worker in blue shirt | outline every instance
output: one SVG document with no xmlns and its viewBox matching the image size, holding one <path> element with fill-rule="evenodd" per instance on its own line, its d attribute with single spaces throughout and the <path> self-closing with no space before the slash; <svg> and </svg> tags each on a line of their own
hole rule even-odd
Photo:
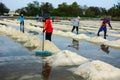
<svg viewBox="0 0 120 80">
<path fill-rule="evenodd" d="M 36 21 L 39 21 L 39 15 L 36 15 Z"/>
<path fill-rule="evenodd" d="M 22 13 L 20 17 L 19 16 L 20 24 L 20 32 L 21 30 L 24 34 L 24 17 Z"/>
</svg>

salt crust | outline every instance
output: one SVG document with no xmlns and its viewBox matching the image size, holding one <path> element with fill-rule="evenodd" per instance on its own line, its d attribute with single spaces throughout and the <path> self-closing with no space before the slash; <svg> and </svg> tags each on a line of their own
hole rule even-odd
<svg viewBox="0 0 120 80">
<path fill-rule="evenodd" d="M 88 62 L 90 60 L 81 56 L 76 53 L 66 50 L 62 50 L 64 51 L 61 51 L 49 57 L 47 57 L 45 61 L 48 61 L 51 65 L 52 66 L 66 66 L 79 65 L 85 62 Z"/>
<path fill-rule="evenodd" d="M 120 80 L 120 69 L 117 68 L 109 64 L 102 61 L 96 60 L 93 61 L 84 63 L 85 64 L 81 64 L 78 68 L 74 68 L 70 70 L 75 74 L 80 76 L 87 80 Z"/>
</svg>

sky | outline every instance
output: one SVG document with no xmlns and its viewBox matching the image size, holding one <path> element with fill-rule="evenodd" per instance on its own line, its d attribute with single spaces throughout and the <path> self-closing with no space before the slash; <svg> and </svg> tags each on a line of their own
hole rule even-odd
<svg viewBox="0 0 120 80">
<path fill-rule="evenodd" d="M 118 4 L 116 3 L 120 2 L 120 0 L 0 0 L 0 2 L 4 3 L 6 6 L 7 7 L 11 10 L 15 10 L 19 8 L 26 7 L 28 3 L 32 3 L 34 1 L 39 1 L 39 3 L 44 2 L 48 2 L 52 4 L 53 6 L 53 7 L 57 8 L 58 6 L 58 4 L 60 4 L 64 2 L 65 2 L 69 5 L 73 3 L 73 2 L 77 2 L 79 6 L 80 4 L 82 6 L 87 5 L 88 7 L 91 6 L 100 7 L 108 9 L 114 6 L 114 4 Z"/>
</svg>

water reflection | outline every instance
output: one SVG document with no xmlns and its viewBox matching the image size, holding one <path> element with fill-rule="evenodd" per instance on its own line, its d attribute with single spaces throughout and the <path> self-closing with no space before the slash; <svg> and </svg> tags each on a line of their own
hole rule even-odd
<svg viewBox="0 0 120 80">
<path fill-rule="evenodd" d="M 51 71 L 51 67 L 48 62 L 45 62 L 43 65 L 42 73 L 43 79 L 44 80 L 48 80 L 49 78 L 50 73 Z"/>
<path fill-rule="evenodd" d="M 108 54 L 109 54 L 110 50 L 109 52 L 109 47 L 103 44 L 101 45 L 100 46 L 102 51 L 103 51 Z"/>
<path fill-rule="evenodd" d="M 79 41 L 78 41 L 74 39 L 73 38 L 72 43 L 73 44 L 69 45 L 67 46 L 70 47 L 77 49 L 75 50 L 79 50 Z"/>
<path fill-rule="evenodd" d="M 39 33 L 35 31 L 31 31 L 30 29 L 29 33 L 32 33 L 34 35 L 38 35 Z"/>
<path fill-rule="evenodd" d="M 0 25 L 8 26 L 6 24 L 2 23 L 0 23 Z"/>
</svg>

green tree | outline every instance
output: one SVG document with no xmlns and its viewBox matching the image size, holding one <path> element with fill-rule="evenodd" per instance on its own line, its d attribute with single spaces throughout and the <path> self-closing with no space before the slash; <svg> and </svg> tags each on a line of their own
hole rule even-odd
<svg viewBox="0 0 120 80">
<path fill-rule="evenodd" d="M 68 12 L 68 7 L 67 3 L 63 2 L 63 3 L 58 5 L 58 10 L 57 8 L 58 14 L 58 16 L 67 16 L 69 14 L 65 14 Z"/>
<path fill-rule="evenodd" d="M 102 16 L 108 14 L 108 11 L 104 8 L 99 8 L 100 12 L 101 17 Z"/>
<path fill-rule="evenodd" d="M 82 10 L 84 16 L 85 14 L 86 16 L 86 11 L 88 8 L 88 6 L 86 5 L 82 6 L 80 6 Z"/>
<path fill-rule="evenodd" d="M 39 14 L 39 2 L 37 1 L 33 1 L 33 3 L 29 3 L 27 9 L 26 7 L 27 11 L 27 15 L 32 16 L 36 16 L 34 15 Z"/>
<path fill-rule="evenodd" d="M 83 15 L 82 9 L 80 7 L 77 3 L 78 2 L 73 2 L 69 7 L 69 12 L 67 12 L 71 14 L 68 16 L 77 16 L 80 15 L 78 16 Z"/>
<path fill-rule="evenodd" d="M 20 9 L 17 9 L 16 12 L 21 13 L 22 13 L 27 16 L 34 16 L 38 14 L 39 16 L 40 12 L 40 6 L 38 1 L 33 1 L 33 3 L 28 3 L 27 6 L 28 7 L 24 7 Z"/>
<path fill-rule="evenodd" d="M 56 8 L 57 12 L 56 10 L 57 15 L 62 16 L 77 16 L 80 15 L 78 16 L 82 15 L 82 10 L 78 4 L 76 3 L 78 2 L 74 2 L 70 5 L 66 5 L 68 4 L 64 2 L 61 4 L 59 4 L 57 10 Z M 54 10 L 54 12 L 55 12 L 55 11 Z"/>
<path fill-rule="evenodd" d="M 20 14 L 21 14 L 21 13 L 25 15 L 29 14 L 27 12 L 27 8 L 29 7 L 24 7 L 20 9 L 17 9 L 16 12 Z"/>
<path fill-rule="evenodd" d="M 8 9 L 1 1 L 0 3 L 0 15 L 3 15 L 4 13 L 8 13 L 10 9 Z"/>
<path fill-rule="evenodd" d="M 40 7 L 40 11 L 38 11 L 42 14 L 40 15 L 43 15 L 43 13 L 50 13 L 51 14 L 53 12 L 54 8 L 51 3 L 45 2 L 47 3 L 42 3 Z"/>
<path fill-rule="evenodd" d="M 116 6 L 114 3 L 114 6 L 108 10 L 108 14 L 112 16 L 113 17 L 120 17 L 120 4 L 119 2 Z"/>
<path fill-rule="evenodd" d="M 79 15 L 80 16 L 84 16 L 95 17 L 99 17 L 107 14 L 108 15 L 112 16 L 113 17 L 120 17 L 120 3 L 119 3 L 116 5 L 115 5 L 108 10 L 107 10 L 104 8 L 99 7 L 95 7 L 91 6 L 92 7 L 87 7 L 87 5 L 81 6 L 78 4 L 76 3 L 78 2 L 74 2 L 70 5 L 69 6 L 66 2 L 62 2 L 64 3 L 58 5 L 58 8 L 54 8 L 51 3 L 45 2 L 47 3 L 42 2 L 41 5 L 40 5 L 38 1 L 33 1 L 33 2 L 28 4 L 27 7 L 23 7 L 23 8 L 17 10 L 17 12 L 21 13 L 21 12 L 25 15 L 30 16 L 34 16 L 38 14 L 39 15 L 43 15 L 43 13 L 50 13 L 51 16 L 64 16 L 69 17 L 67 16 L 72 17 L 74 17 Z M 0 10 L 0 14 L 3 14 L 3 11 L 1 11 L 5 9 L 2 9 L 7 7 L 3 6 L 3 5 L 1 2 L 0 7 L 1 5 Z M 8 12 L 8 9 L 7 10 Z"/>
<path fill-rule="evenodd" d="M 95 17 L 100 16 L 100 11 L 98 7 L 89 7 L 86 11 L 86 15 L 88 16 Z"/>
</svg>

